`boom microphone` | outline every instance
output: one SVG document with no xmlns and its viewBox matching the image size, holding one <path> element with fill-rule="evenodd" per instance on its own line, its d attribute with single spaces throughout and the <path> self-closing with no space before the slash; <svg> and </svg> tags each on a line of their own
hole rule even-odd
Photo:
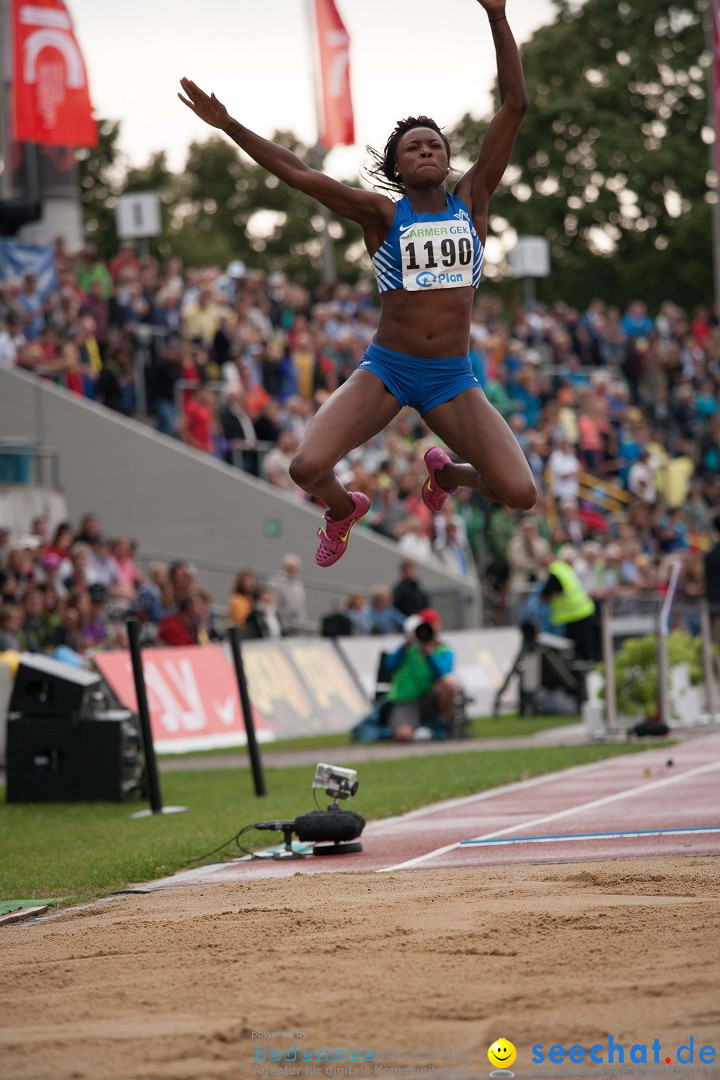
<svg viewBox="0 0 720 1080">
<path fill-rule="evenodd" d="M 301 842 L 310 842 L 321 845 L 313 848 L 313 855 L 343 854 L 362 851 L 362 845 L 354 842 L 361 834 L 365 825 L 365 819 L 358 813 L 333 807 L 326 811 L 316 810 L 289 820 L 277 820 L 258 822 L 253 827 L 260 830 L 283 831 L 286 850 L 272 857 L 303 857 L 293 851 L 291 840 L 292 833 L 296 833 Z"/>
<path fill-rule="evenodd" d="M 357 839 L 361 834 L 365 825 L 365 820 L 358 812 L 339 810 L 313 811 L 297 817 L 295 821 L 295 831 L 300 841 L 313 841 L 317 842 L 328 841 L 335 843 L 341 843 Z"/>
</svg>

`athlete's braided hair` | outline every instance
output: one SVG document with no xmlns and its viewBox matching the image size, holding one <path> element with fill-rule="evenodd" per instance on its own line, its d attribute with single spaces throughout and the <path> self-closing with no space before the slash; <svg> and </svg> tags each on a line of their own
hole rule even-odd
<svg viewBox="0 0 720 1080">
<path fill-rule="evenodd" d="M 371 162 L 363 168 L 375 188 L 405 195 L 405 186 L 396 173 L 397 159 L 397 147 L 400 140 L 406 133 L 414 128 L 423 127 L 432 129 L 443 139 L 449 160 L 451 152 L 449 141 L 435 121 L 429 117 L 422 115 L 415 117 L 408 117 L 398 122 L 388 138 L 383 153 L 379 153 L 373 146 L 365 146 Z"/>
</svg>

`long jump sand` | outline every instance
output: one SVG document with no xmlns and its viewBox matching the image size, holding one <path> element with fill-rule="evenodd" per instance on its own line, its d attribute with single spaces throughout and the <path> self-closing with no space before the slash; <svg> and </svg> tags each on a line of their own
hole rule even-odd
<svg viewBox="0 0 720 1080">
<path fill-rule="evenodd" d="M 247 1078 L 278 1067 L 253 1063 L 253 1047 L 289 1049 L 287 1038 L 252 1038 L 252 1032 L 306 1032 L 298 1047 L 371 1048 L 389 1055 L 385 1070 L 364 1075 L 488 1077 L 487 1046 L 502 1035 L 517 1045 L 516 1077 L 532 1074 L 531 1045 L 607 1043 L 609 1036 L 626 1047 L 660 1040 L 663 1061 L 693 1036 L 695 1049 L 710 1043 L 720 1050 L 720 862 L 715 857 L 694 857 L 388 873 L 316 874 L 124 896 L 39 923 L 8 926 L 0 942 L 0 1076 L 5 1080 L 75 1080 Z M 315 1074 L 299 1065 L 297 1075 L 342 1075 L 322 1065 Z"/>
</svg>

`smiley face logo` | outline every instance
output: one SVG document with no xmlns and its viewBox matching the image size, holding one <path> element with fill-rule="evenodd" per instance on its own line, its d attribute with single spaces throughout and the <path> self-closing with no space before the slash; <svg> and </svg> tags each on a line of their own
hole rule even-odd
<svg viewBox="0 0 720 1080">
<path fill-rule="evenodd" d="M 499 1038 L 488 1048 L 488 1058 L 492 1066 L 503 1068 L 509 1068 L 515 1062 L 517 1054 L 515 1046 L 508 1040 L 504 1038 Z"/>
</svg>

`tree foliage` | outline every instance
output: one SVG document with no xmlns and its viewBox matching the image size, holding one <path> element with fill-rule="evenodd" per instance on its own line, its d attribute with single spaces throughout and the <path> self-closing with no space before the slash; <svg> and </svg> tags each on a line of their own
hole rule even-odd
<svg viewBox="0 0 720 1080">
<path fill-rule="evenodd" d="M 99 255 L 107 259 L 116 252 L 118 243 L 115 214 L 116 200 L 124 185 L 126 168 L 117 144 L 120 133 L 120 121 L 100 120 L 98 124 L 99 139 L 97 147 L 77 153 L 85 229 L 89 240 L 97 246 Z"/>
<path fill-rule="evenodd" d="M 702 0 L 588 0 L 580 7 L 556 0 L 557 16 L 553 24 L 538 30 L 522 50 L 530 106 L 517 141 L 512 164 L 491 204 L 491 226 L 500 232 L 510 224 L 519 235 L 544 235 L 550 243 L 552 275 L 537 288 L 543 298 L 562 297 L 581 305 L 597 294 L 620 304 L 639 294 L 655 307 L 667 297 L 689 306 L 709 299 L 711 292 L 711 212 L 708 198 L 707 71 L 710 57 L 705 48 Z M 462 156 L 475 159 L 484 127 L 467 115 L 451 135 Z"/>
</svg>

